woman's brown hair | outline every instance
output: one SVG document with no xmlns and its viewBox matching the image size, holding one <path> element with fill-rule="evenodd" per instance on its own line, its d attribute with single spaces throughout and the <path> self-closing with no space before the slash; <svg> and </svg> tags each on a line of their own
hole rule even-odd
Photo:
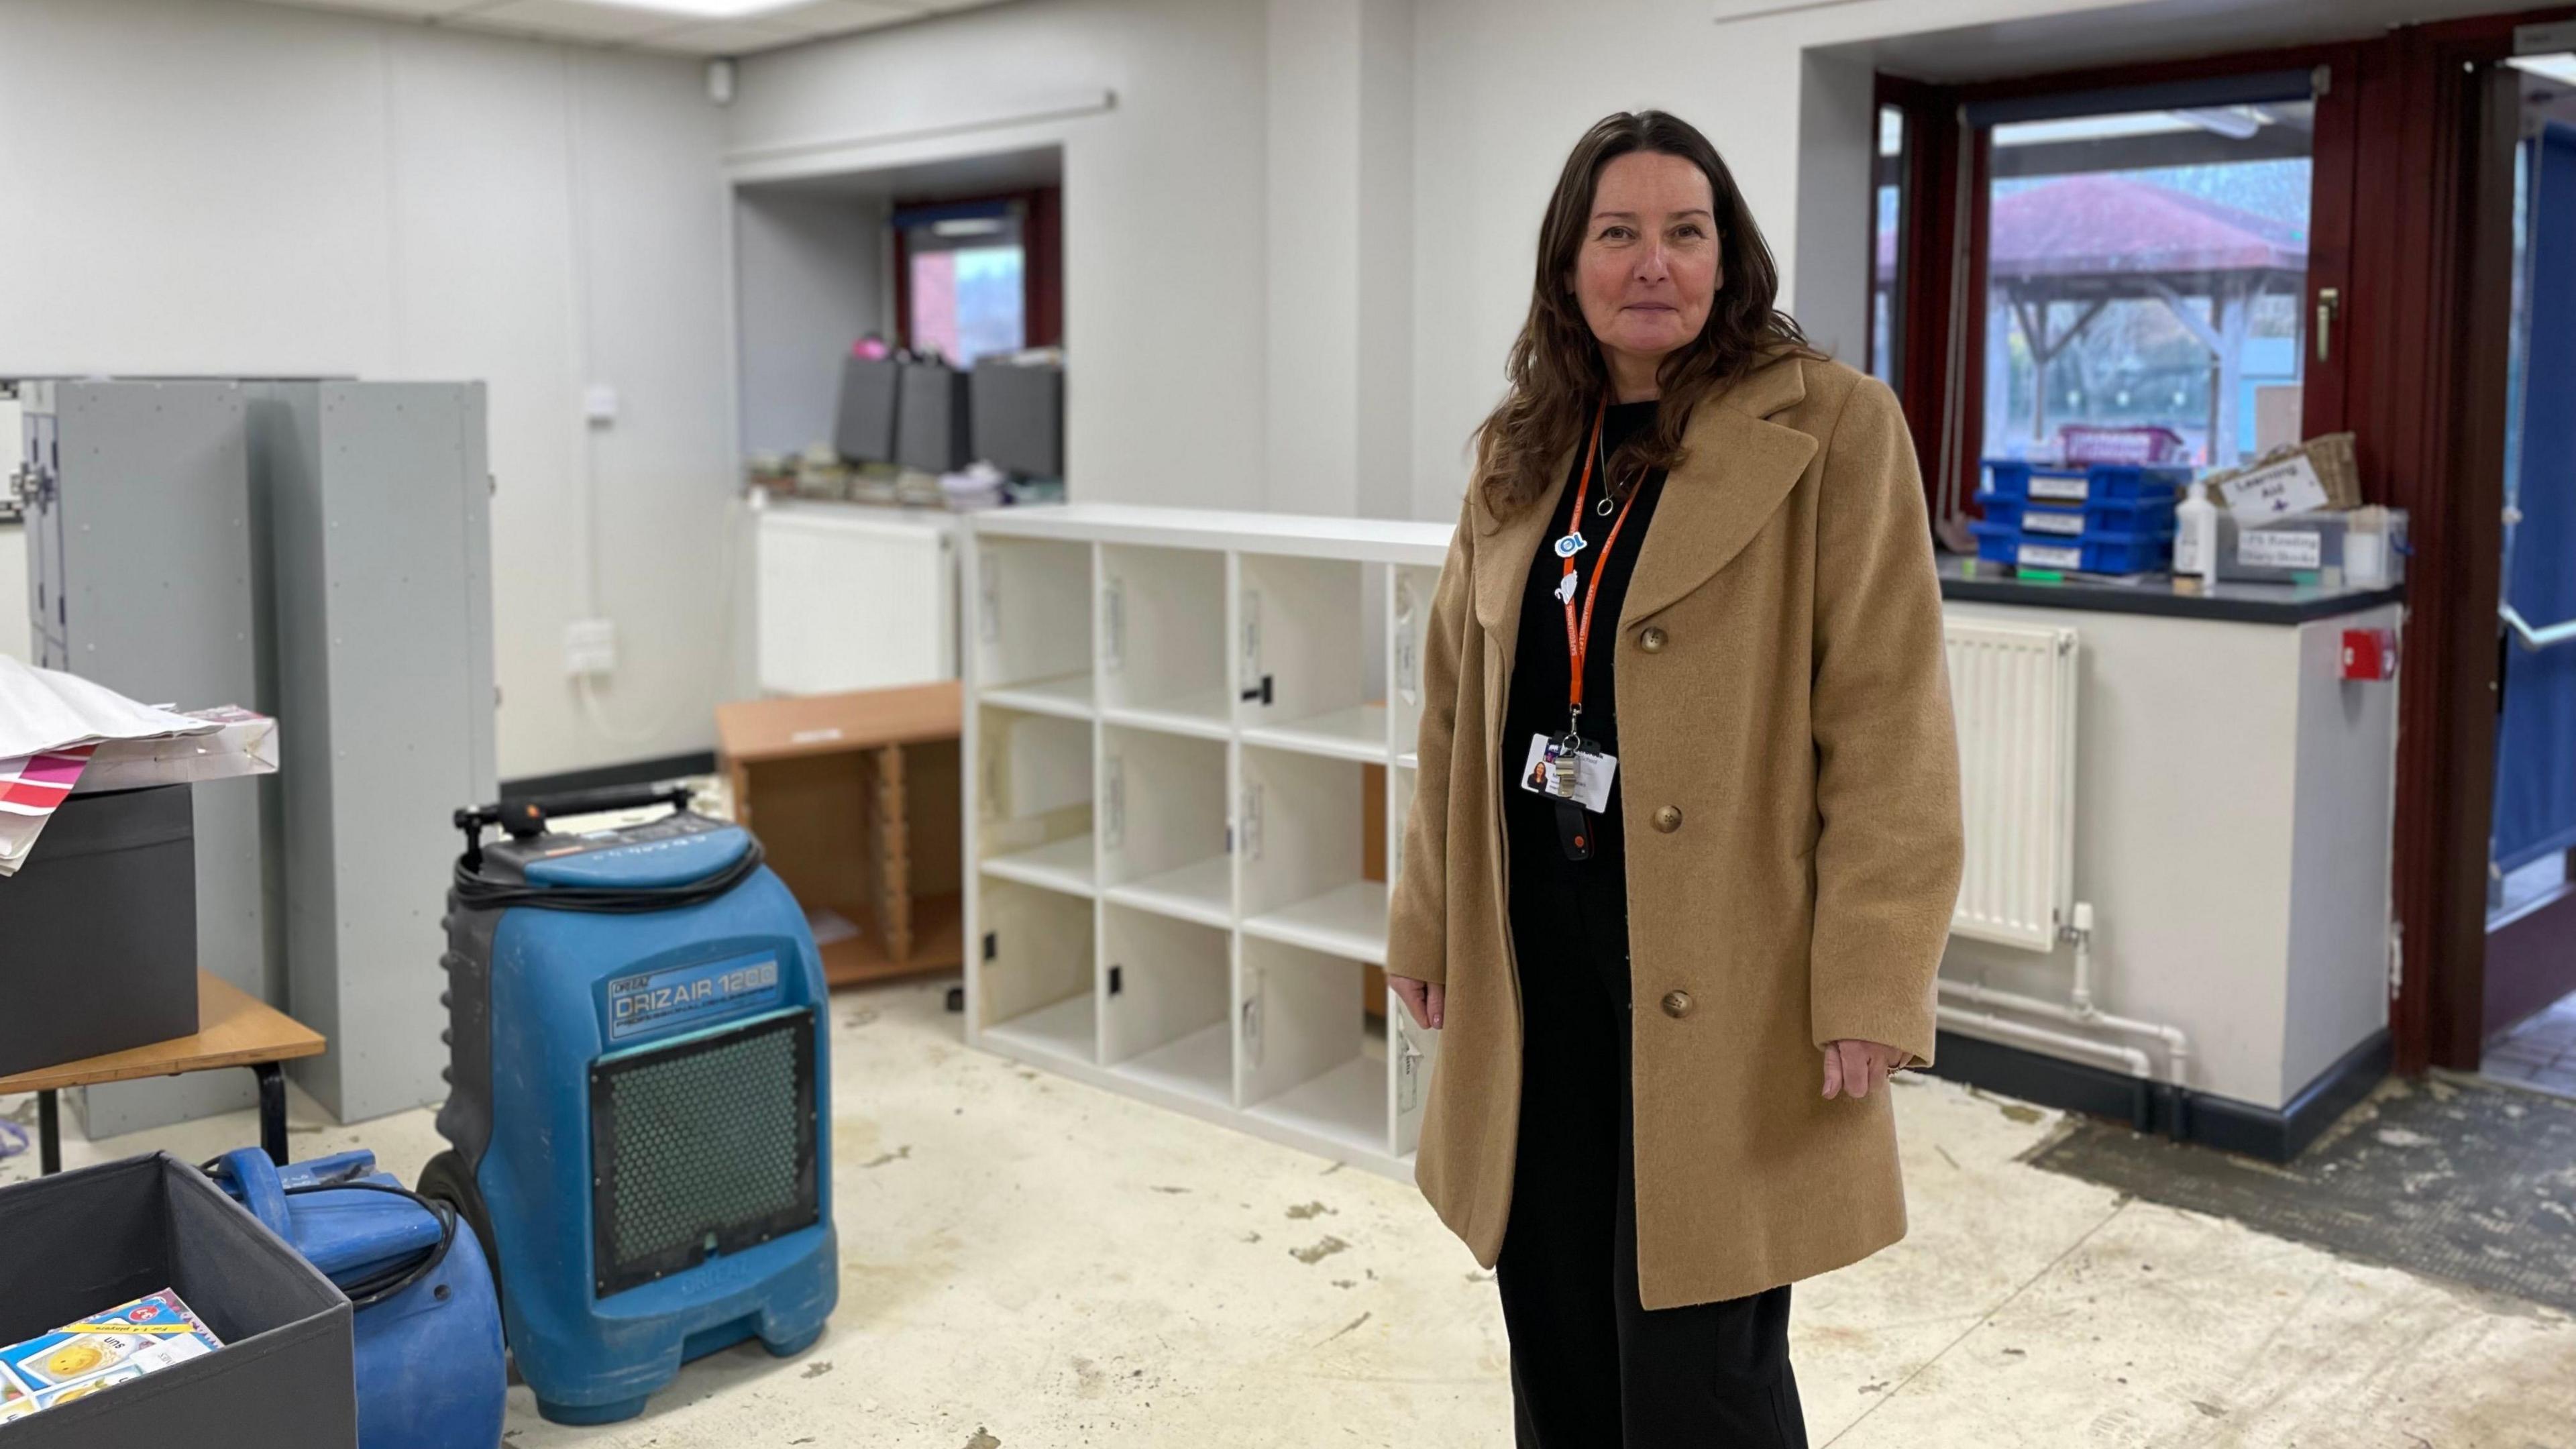
<svg viewBox="0 0 2576 1449">
<path fill-rule="evenodd" d="M 1666 112 L 1610 114 L 1588 130 L 1566 160 L 1541 225 L 1531 308 L 1507 359 L 1510 392 L 1477 430 L 1478 477 L 1474 480 L 1495 517 L 1506 517 L 1544 492 L 1559 461 L 1582 443 L 1595 405 L 1610 384 L 1600 347 L 1569 288 L 1600 173 L 1610 160 L 1635 151 L 1671 155 L 1693 162 L 1709 179 L 1720 260 L 1720 282 L 1700 335 L 1664 358 L 1659 369 L 1660 400 L 1654 424 L 1613 454 L 1608 473 L 1619 489 L 1651 468 L 1671 468 L 1683 460 L 1682 431 L 1694 406 L 1762 361 L 1783 353 L 1819 358 L 1792 317 L 1775 307 L 1779 278 L 1773 256 L 1722 158 L 1698 129 Z"/>
</svg>

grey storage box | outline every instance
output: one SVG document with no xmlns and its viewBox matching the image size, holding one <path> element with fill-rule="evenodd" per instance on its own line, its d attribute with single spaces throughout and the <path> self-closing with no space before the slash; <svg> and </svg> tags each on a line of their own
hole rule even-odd
<svg viewBox="0 0 2576 1449">
<path fill-rule="evenodd" d="M 16 1343 L 155 1291 L 172 1289 L 225 1346 L 211 1354 L 0 1426 L 0 1449 L 92 1449 L 101 1445 L 293 1446 L 297 1449 L 355 1449 L 356 1429 L 352 1311 L 347 1298 L 299 1254 L 192 1168 L 165 1154 L 153 1154 L 0 1188 L 0 1344 Z"/>
<path fill-rule="evenodd" d="M 0 882 L 0 939 L 10 943 L 0 962 L 0 1040 L 0 1077 L 196 1033 L 198 1026 L 196 870 L 191 785 L 70 796 L 49 821 L 22 869 Z"/>
<path fill-rule="evenodd" d="M 904 467 L 941 475 L 962 468 L 970 459 L 970 435 L 968 375 L 934 363 L 906 363 L 900 371 L 899 412 L 895 437 L 896 461 Z"/>
<path fill-rule="evenodd" d="M 2257 527 L 2244 527 L 2224 508 L 2219 513 L 2218 578 L 2222 581 L 2295 583 L 2301 574 L 2316 575 L 2326 568 L 2342 568 L 2348 517 L 2340 512 L 2320 511 L 2291 516 Z"/>
</svg>

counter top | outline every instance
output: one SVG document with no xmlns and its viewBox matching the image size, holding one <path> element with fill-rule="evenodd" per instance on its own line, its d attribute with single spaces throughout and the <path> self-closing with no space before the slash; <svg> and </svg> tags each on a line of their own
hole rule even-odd
<svg viewBox="0 0 2576 1449">
<path fill-rule="evenodd" d="M 2175 593 L 2171 575 L 2153 574 L 2124 578 L 2077 576 L 2062 581 L 2017 579 L 2008 567 L 1945 552 L 1937 557 L 1944 600 L 2153 615 L 2230 622 L 2292 625 L 2356 612 L 2404 599 L 2403 585 L 2378 588 L 2332 587 L 2246 582 L 2218 583 L 2210 594 Z"/>
</svg>

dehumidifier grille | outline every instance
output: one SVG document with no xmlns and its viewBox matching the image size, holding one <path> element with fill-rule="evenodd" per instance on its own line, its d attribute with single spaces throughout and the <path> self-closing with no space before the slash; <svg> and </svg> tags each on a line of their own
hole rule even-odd
<svg viewBox="0 0 2576 1449">
<path fill-rule="evenodd" d="M 813 1010 L 807 1007 L 762 1018 L 731 1030 L 601 1060 L 592 1069 L 595 1290 L 602 1297 L 699 1265 L 710 1255 L 735 1252 L 818 1222 Z"/>
</svg>

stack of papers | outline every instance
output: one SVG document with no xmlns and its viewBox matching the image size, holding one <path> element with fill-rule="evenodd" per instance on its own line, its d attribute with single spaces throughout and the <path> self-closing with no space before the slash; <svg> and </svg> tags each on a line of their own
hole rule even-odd
<svg viewBox="0 0 2576 1449">
<path fill-rule="evenodd" d="M 186 713 L 139 703 L 75 675 L 37 668 L 0 655 L 0 876 L 12 875 L 26 862 L 52 812 L 76 792 L 181 783 L 274 771 L 278 765 L 275 721 L 231 707 Z"/>
</svg>

